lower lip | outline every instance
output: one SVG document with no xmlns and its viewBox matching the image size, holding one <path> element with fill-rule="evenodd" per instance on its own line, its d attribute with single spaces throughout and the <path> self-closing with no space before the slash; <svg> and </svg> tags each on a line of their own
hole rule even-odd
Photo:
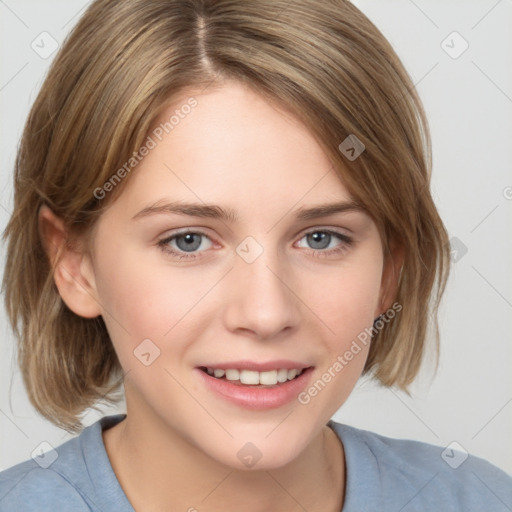
<svg viewBox="0 0 512 512">
<path fill-rule="evenodd" d="M 297 397 L 309 382 L 313 367 L 309 367 L 302 372 L 300 376 L 290 381 L 271 387 L 263 387 L 246 385 L 234 384 L 230 381 L 213 377 L 198 368 L 193 369 L 195 370 L 208 388 L 228 401 L 242 407 L 247 409 L 260 410 L 272 409 L 280 407 L 289 403 L 297 399 Z"/>
</svg>

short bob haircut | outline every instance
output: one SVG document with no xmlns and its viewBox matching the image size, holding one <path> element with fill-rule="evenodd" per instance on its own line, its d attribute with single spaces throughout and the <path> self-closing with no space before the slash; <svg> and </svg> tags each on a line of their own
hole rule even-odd
<svg viewBox="0 0 512 512">
<path fill-rule="evenodd" d="M 129 174 L 104 198 L 95 193 L 142 147 L 155 120 L 176 96 L 186 89 L 221 85 L 225 79 L 238 81 L 292 113 L 305 124 L 327 154 L 334 169 L 355 200 L 365 208 L 379 229 L 386 259 L 393 247 L 401 247 L 404 258 L 395 299 L 402 307 L 401 313 L 373 336 L 365 369 L 384 385 L 406 390 L 419 371 L 427 339 L 432 339 L 438 354 L 437 311 L 449 272 L 449 240 L 430 193 L 431 141 L 423 108 L 411 80 L 389 42 L 361 11 L 346 0 L 96 0 L 90 5 L 57 54 L 27 120 L 16 160 L 14 182 L 14 210 L 3 235 L 8 243 L 4 279 L 5 305 L 18 342 L 18 359 L 31 403 L 45 418 L 73 433 L 82 427 L 80 416 L 88 408 L 119 399 L 123 373 L 101 316 L 90 320 L 76 315 L 63 302 L 53 280 L 54 268 L 44 250 L 38 227 L 38 211 L 44 203 L 66 224 L 69 244 L 87 240 L 97 219 L 122 190 Z M 349 135 L 356 136 L 366 147 L 358 159 L 348 159 L 338 147 Z"/>
</svg>

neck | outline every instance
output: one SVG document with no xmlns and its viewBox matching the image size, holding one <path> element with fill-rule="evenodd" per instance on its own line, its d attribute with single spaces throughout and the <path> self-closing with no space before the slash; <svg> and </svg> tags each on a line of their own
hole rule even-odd
<svg viewBox="0 0 512 512">
<path fill-rule="evenodd" d="M 139 512 L 150 512 L 158 510 L 180 510 L 192 512 L 201 510 L 230 512 L 240 509 L 240 503 L 244 503 L 246 512 L 307 511 L 339 512 L 342 508 L 345 476 L 343 448 L 338 436 L 326 425 L 301 454 L 285 466 L 269 470 L 238 470 L 225 465 L 211 458 L 182 436 L 153 417 L 142 414 L 130 414 L 129 405 L 126 420 L 102 433 L 106 450 L 117 478 L 134 509 Z"/>
</svg>

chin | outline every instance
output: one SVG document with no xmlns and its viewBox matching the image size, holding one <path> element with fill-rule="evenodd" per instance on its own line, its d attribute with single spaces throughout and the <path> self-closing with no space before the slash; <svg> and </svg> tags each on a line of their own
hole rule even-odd
<svg viewBox="0 0 512 512">
<path fill-rule="evenodd" d="M 304 430 L 292 429 L 283 426 L 276 428 L 274 432 L 270 429 L 252 429 L 252 433 L 246 428 L 243 434 L 238 433 L 228 440 L 209 438 L 209 444 L 198 447 L 210 458 L 232 469 L 252 471 L 280 469 L 293 461 L 307 448 L 310 441 L 310 433 Z"/>
</svg>

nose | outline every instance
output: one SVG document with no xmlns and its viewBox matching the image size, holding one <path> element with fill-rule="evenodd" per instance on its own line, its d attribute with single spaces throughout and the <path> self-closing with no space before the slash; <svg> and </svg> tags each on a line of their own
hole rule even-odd
<svg viewBox="0 0 512 512">
<path fill-rule="evenodd" d="M 291 270 L 284 261 L 279 262 L 276 252 L 265 249 L 261 255 L 254 261 L 249 263 L 240 257 L 236 256 L 235 265 L 229 275 L 227 307 L 224 311 L 224 319 L 227 329 L 236 333 L 248 333 L 262 340 L 277 338 L 284 330 L 291 331 L 298 325 L 300 317 L 300 301 L 294 289 L 298 286 L 294 281 Z"/>
</svg>

